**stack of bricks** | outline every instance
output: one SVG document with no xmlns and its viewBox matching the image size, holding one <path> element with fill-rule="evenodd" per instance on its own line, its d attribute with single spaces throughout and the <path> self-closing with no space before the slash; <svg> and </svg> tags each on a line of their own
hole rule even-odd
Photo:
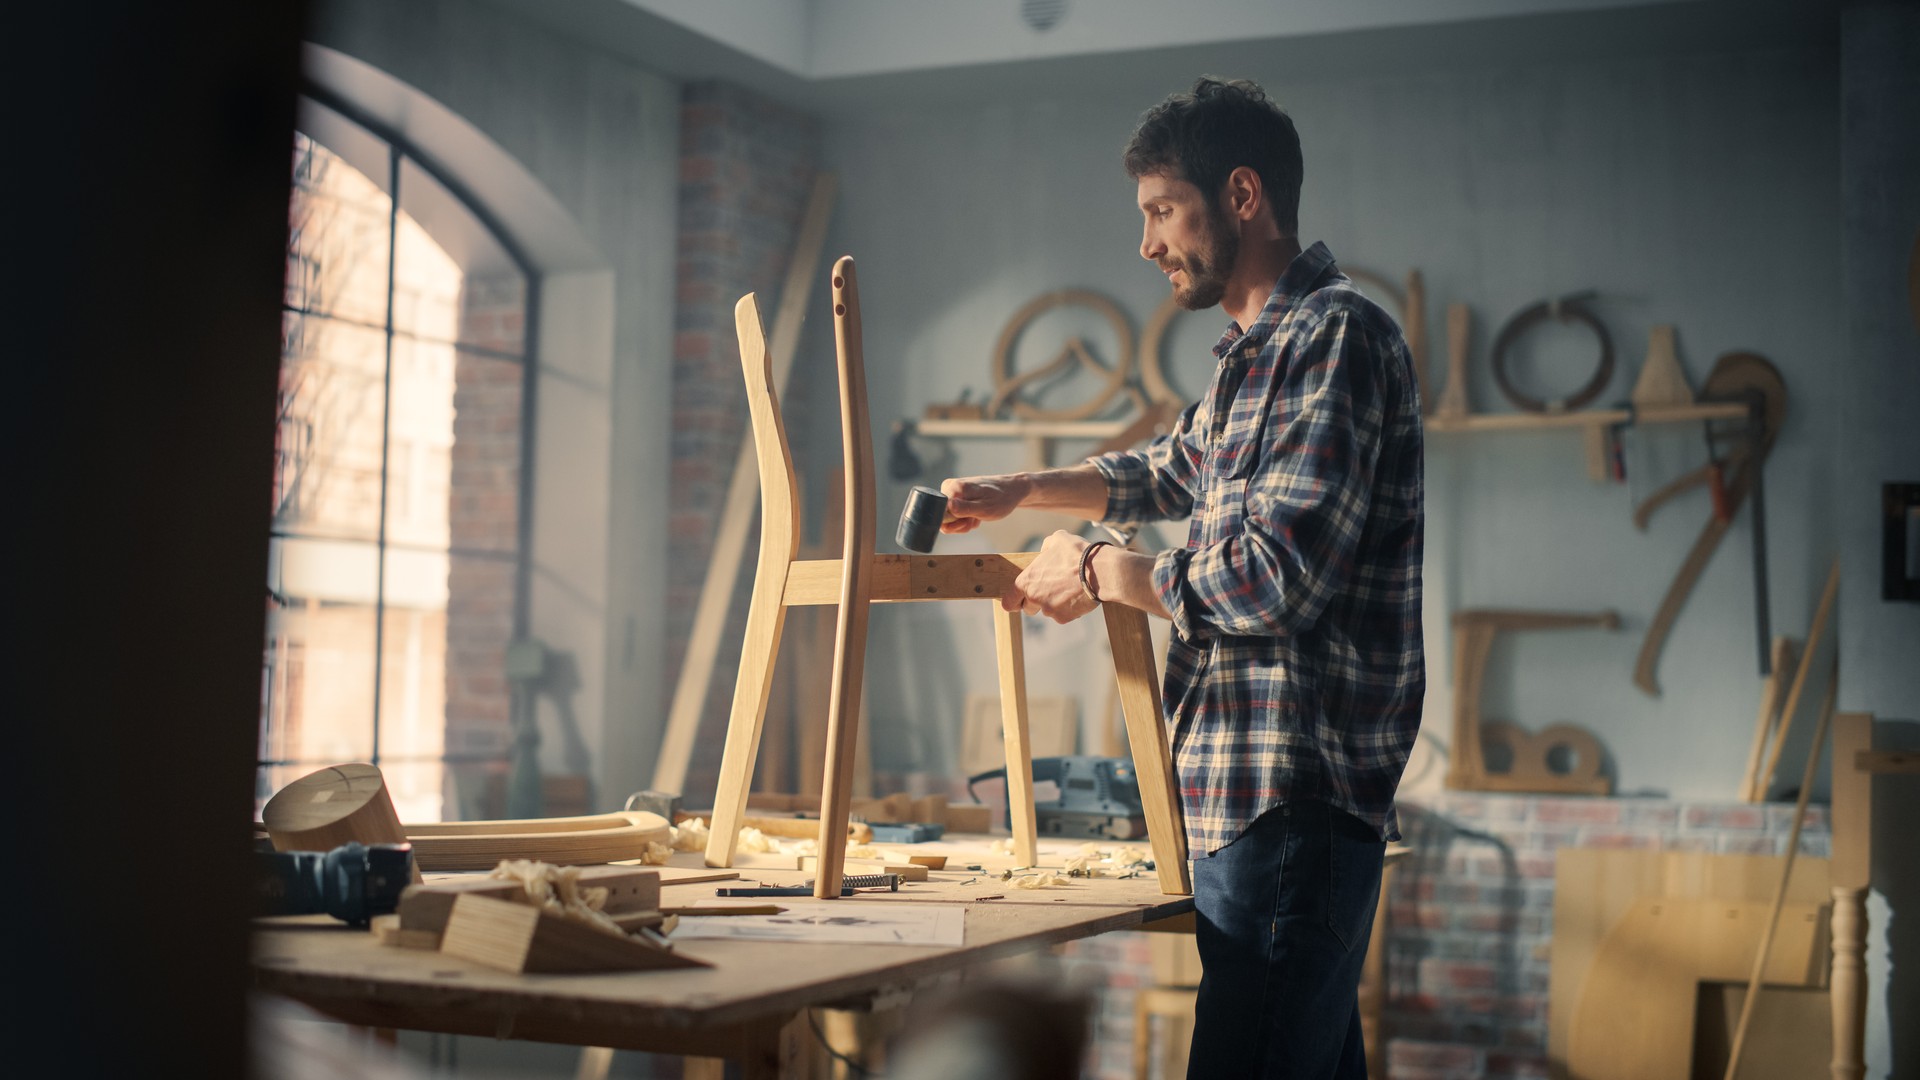
<svg viewBox="0 0 1920 1080">
<path fill-rule="evenodd" d="M 672 394 L 669 563 L 677 569 L 668 581 L 668 673 L 676 675 L 682 663 L 736 457 L 746 433 L 747 413 L 732 308 L 743 293 L 757 292 L 769 332 L 812 182 L 819 136 L 816 121 L 729 83 L 692 83 L 683 89 L 678 205 L 679 222 Z M 715 678 L 709 693 L 699 741 L 684 790 L 711 790 L 715 783 L 732 680 Z M 740 576 L 715 671 L 734 671 L 752 579 L 750 555 Z M 796 378 L 781 399 L 791 443 L 804 444 L 805 382 Z M 816 300 L 826 291 L 816 282 Z"/>
<path fill-rule="evenodd" d="M 467 279 L 462 290 L 460 335 L 463 348 L 456 352 L 448 540 L 454 552 L 487 552 L 487 556 L 454 554 L 449 568 L 445 666 L 446 752 L 459 757 L 505 755 L 511 740 L 508 689 L 503 671 L 505 652 L 512 636 L 520 491 L 522 408 L 525 371 L 514 358 L 523 354 L 526 289 L 523 279 L 517 275 Z"/>
<path fill-rule="evenodd" d="M 1526 1080 L 1548 1077 L 1547 1020 L 1555 854 L 1563 846 L 1782 855 L 1791 831 L 1792 806 L 1448 792 L 1401 801 L 1401 830 L 1412 852 L 1394 871 L 1388 902 L 1387 951 L 1388 997 L 1381 1022 L 1387 1044 L 1387 1074 L 1397 1080 Z M 1108 935 L 1062 947 L 1061 954 L 1078 975 L 1105 975 L 1088 1075 L 1117 1080 L 1131 1075 L 1132 1006 L 1137 989 L 1154 981 L 1141 935 Z M 1799 841 L 1801 854 L 1825 858 L 1831 853 L 1825 808 L 1812 806 Z"/>
</svg>

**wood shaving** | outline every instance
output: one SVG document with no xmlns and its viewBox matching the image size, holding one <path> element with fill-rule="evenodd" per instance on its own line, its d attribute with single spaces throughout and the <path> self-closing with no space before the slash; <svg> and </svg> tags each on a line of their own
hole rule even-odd
<svg viewBox="0 0 1920 1080">
<path fill-rule="evenodd" d="M 556 865 L 530 860 L 503 860 L 490 874 L 490 878 L 518 882 L 524 890 L 515 900 L 622 937 L 628 936 L 602 909 L 610 892 L 605 887 L 580 886 L 581 867 Z"/>
<path fill-rule="evenodd" d="M 702 818 L 693 818 L 671 828 L 671 850 L 683 852 L 703 851 L 707 844 L 710 834 L 706 820 Z"/>
<path fill-rule="evenodd" d="M 1068 885 L 1071 881 L 1068 877 L 1048 872 L 1039 872 L 1012 879 L 1011 883 L 1015 888 L 1026 889 L 1037 889 Z"/>
<path fill-rule="evenodd" d="M 640 861 L 644 865 L 666 865 L 674 849 L 667 844 L 656 841 L 649 841 Z"/>
<path fill-rule="evenodd" d="M 772 852 L 774 848 L 770 838 L 755 827 L 741 827 L 738 833 L 736 846 L 739 851 L 749 853 L 761 853 Z"/>
<path fill-rule="evenodd" d="M 997 855 L 1013 855 L 1015 851 L 1014 842 L 1012 837 L 993 841 L 990 847 L 991 853 Z"/>
</svg>

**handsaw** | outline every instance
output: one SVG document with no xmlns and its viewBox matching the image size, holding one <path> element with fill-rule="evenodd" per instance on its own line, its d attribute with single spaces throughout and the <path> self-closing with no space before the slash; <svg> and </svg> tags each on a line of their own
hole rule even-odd
<svg viewBox="0 0 1920 1080">
<path fill-rule="evenodd" d="M 1635 665 L 1634 682 L 1646 694 L 1657 697 L 1661 693 L 1655 675 L 1658 658 L 1683 606 L 1728 529 L 1741 504 L 1751 495 L 1755 503 L 1754 528 L 1754 570 L 1757 622 L 1761 648 L 1761 671 L 1764 676 L 1769 663 L 1769 626 L 1761 465 L 1785 418 L 1787 399 L 1784 382 L 1773 364 L 1754 353 L 1734 352 L 1719 356 L 1703 387 L 1703 400 L 1757 400 L 1757 432 L 1749 432 L 1747 445 L 1662 487 L 1636 508 L 1635 525 L 1644 530 L 1653 510 L 1682 492 L 1712 480 L 1717 470 L 1732 466 L 1732 477 L 1725 488 L 1724 511 L 1712 515 L 1679 569 L 1647 631 Z"/>
</svg>

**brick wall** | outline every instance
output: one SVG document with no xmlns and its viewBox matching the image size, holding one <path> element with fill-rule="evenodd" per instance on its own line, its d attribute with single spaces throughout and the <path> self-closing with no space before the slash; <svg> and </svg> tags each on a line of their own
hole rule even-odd
<svg viewBox="0 0 1920 1080">
<path fill-rule="evenodd" d="M 1792 806 L 1448 792 L 1401 804 L 1402 832 L 1413 852 L 1395 869 L 1388 901 L 1387 950 L 1388 1000 L 1382 1015 L 1389 1075 L 1397 1080 L 1515 1080 L 1547 1077 L 1547 1016 L 1555 852 L 1563 846 L 1782 855 L 1791 830 Z M 1142 934 L 1112 934 L 1062 947 L 1061 954 L 1078 972 L 1106 978 L 1088 1073 L 1104 1080 L 1131 1077 L 1132 1008 L 1136 988 L 1153 983 Z M 1802 854 L 1824 858 L 1831 854 L 1825 807 L 1810 807 L 1799 845 Z"/>
<path fill-rule="evenodd" d="M 451 452 L 449 536 L 452 549 L 499 552 L 505 559 L 454 556 L 449 567 L 445 670 L 446 750 L 453 755 L 504 754 L 511 742 L 508 687 L 503 672 L 505 650 L 511 639 L 518 533 L 523 381 L 522 364 L 490 353 L 521 354 L 524 334 L 525 284 L 518 275 L 493 278 L 471 277 L 463 284 L 460 341 L 489 352 L 458 350 L 455 362 L 453 441 Z"/>
<path fill-rule="evenodd" d="M 736 454 L 746 433 L 747 414 L 733 318 L 733 306 L 746 291 L 758 292 L 769 331 L 813 176 L 819 129 L 813 120 L 728 83 L 697 83 L 686 86 L 682 106 L 677 283 L 672 388 L 673 413 L 669 565 L 681 569 L 668 580 L 668 679 L 661 690 L 664 711 L 681 665 Z M 709 691 L 702 730 L 684 789 L 690 793 L 713 790 L 733 680 L 716 676 Z M 749 552 L 714 670 L 735 671 L 752 576 Z M 798 380 L 782 399 L 791 442 L 803 444 L 807 393 Z"/>
</svg>

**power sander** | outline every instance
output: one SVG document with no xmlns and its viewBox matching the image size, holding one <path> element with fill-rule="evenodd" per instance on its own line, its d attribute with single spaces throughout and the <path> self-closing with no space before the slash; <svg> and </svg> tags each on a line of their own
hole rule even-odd
<svg viewBox="0 0 1920 1080">
<path fill-rule="evenodd" d="M 1063 756 L 1032 759 L 1033 778 L 1036 784 L 1053 782 L 1059 793 L 1051 800 L 1035 802 L 1036 830 L 1039 835 L 1072 838 L 1126 840 L 1145 838 L 1147 831 L 1137 779 L 1130 759 L 1088 756 Z M 978 781 L 1007 776 L 1005 767 L 969 777 L 969 792 Z"/>
</svg>

